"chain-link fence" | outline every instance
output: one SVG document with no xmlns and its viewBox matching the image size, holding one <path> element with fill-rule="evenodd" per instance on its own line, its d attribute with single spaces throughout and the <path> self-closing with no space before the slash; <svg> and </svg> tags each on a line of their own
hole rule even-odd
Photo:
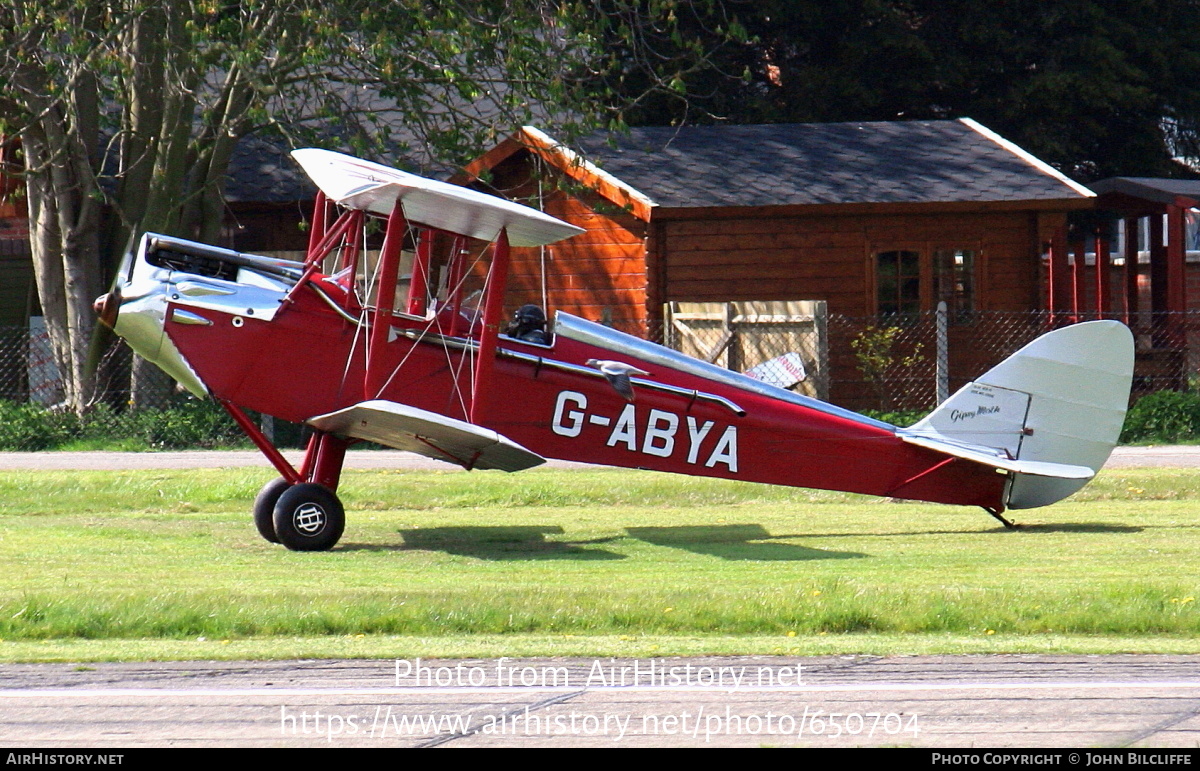
<svg viewBox="0 0 1200 771">
<path fill-rule="evenodd" d="M 1097 319 L 1098 315 L 1039 312 L 976 312 L 945 315 L 943 343 L 939 347 L 936 312 L 886 317 L 850 317 L 831 313 L 822 317 L 820 303 L 813 304 L 815 313 L 806 320 L 802 314 L 755 314 L 751 303 L 675 304 L 668 310 L 662 326 L 651 330 L 651 336 L 680 351 L 743 371 L 754 371 L 792 353 L 802 362 L 806 379 L 790 387 L 851 409 L 889 412 L 931 410 L 939 401 L 939 378 L 944 394 L 954 392 L 1042 334 L 1060 326 Z M 1136 338 L 1136 356 L 1133 398 L 1158 390 L 1185 390 L 1193 386 L 1200 360 L 1200 312 L 1142 314 L 1117 319 L 1129 324 Z M 680 319 L 704 318 L 704 324 L 691 323 L 686 334 L 679 334 Z"/>
<path fill-rule="evenodd" d="M 158 368 L 135 356 L 123 339 L 103 336 L 75 354 L 93 375 L 84 388 L 81 404 L 72 404 L 48 334 L 35 319 L 29 327 L 0 327 L 0 450 L 87 449 L 98 447 L 109 449 L 196 448 L 229 446 L 246 442 L 240 430 L 219 405 L 210 400 L 197 399 L 182 390 Z M 300 428 L 276 420 L 276 434 L 286 445 L 300 442 Z"/>
<path fill-rule="evenodd" d="M 187 398 L 171 379 L 155 367 L 136 357 L 124 341 L 108 333 L 81 345 L 74 355 L 94 376 L 86 388 L 82 400 L 88 405 L 104 404 L 120 409 L 130 406 L 141 408 L 164 409 L 178 406 Z M 0 400 L 11 402 L 26 402 L 47 407 L 63 405 L 68 399 L 68 389 L 59 367 L 51 340 L 39 319 L 34 318 L 29 327 L 0 327 Z"/>
<path fill-rule="evenodd" d="M 649 337 L 688 354 L 851 409 L 886 412 L 928 411 L 937 404 L 940 391 L 952 393 L 1047 330 L 1091 317 L 1039 312 L 979 312 L 943 319 L 943 342 L 940 347 L 936 313 L 870 319 L 825 313 L 823 303 L 708 303 L 672 305 L 661 325 L 649 330 Z M 133 356 L 124 341 L 114 340 L 96 358 L 96 382 L 86 408 L 80 412 L 64 405 L 64 389 L 46 332 L 35 327 L 0 327 L 0 449 L 41 449 L 96 437 L 167 447 L 218 446 L 240 440 L 240 431 L 215 403 L 190 397 L 158 370 Z M 1137 343 L 1133 398 L 1155 391 L 1192 389 L 1200 361 L 1200 312 L 1141 314 L 1128 319 Z M 276 439 L 288 445 L 302 442 L 301 428 L 275 421 Z M 646 335 L 646 328 L 628 331 Z"/>
</svg>

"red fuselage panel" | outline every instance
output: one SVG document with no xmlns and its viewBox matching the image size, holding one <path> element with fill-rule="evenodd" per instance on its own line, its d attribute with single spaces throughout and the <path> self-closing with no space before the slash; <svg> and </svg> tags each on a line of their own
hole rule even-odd
<svg viewBox="0 0 1200 771">
<path fill-rule="evenodd" d="M 989 467 L 902 442 L 890 430 L 627 357 L 621 358 L 651 373 L 646 380 L 723 397 L 745 410 L 744 416 L 721 404 L 645 388 L 635 388 L 635 402 L 628 402 L 603 378 L 502 355 L 495 359 L 492 385 L 476 421 L 545 457 L 775 484 L 1000 508 L 1006 478 Z M 166 322 L 167 332 L 187 361 L 214 395 L 248 409 L 299 422 L 371 399 L 384 399 L 465 420 L 471 412 L 473 352 L 435 342 L 416 342 L 403 334 L 404 328 L 423 329 L 426 323 L 399 317 L 380 360 L 388 375 L 378 394 L 364 391 L 367 334 L 328 308 L 313 292 L 301 292 L 270 321 L 187 307 L 214 322 L 211 326 Z M 501 338 L 501 348 L 574 365 L 611 357 L 613 352 L 560 336 L 550 349 Z"/>
</svg>

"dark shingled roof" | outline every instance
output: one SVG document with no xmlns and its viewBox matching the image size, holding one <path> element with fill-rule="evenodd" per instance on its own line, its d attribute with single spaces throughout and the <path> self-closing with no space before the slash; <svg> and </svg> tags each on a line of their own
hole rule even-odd
<svg viewBox="0 0 1200 771">
<path fill-rule="evenodd" d="M 282 141 L 250 134 L 239 141 L 231 158 L 225 191 L 225 199 L 230 202 L 285 203 L 306 200 L 314 197 L 317 189 L 300 167 L 289 155 L 290 148 Z"/>
<path fill-rule="evenodd" d="M 605 171 L 654 200 L 660 206 L 671 208 L 863 203 L 1020 201 L 1078 199 L 1087 195 L 1054 170 L 971 121 L 957 121 L 695 126 L 633 128 L 629 134 L 611 137 L 595 135 L 581 143 L 586 157 Z"/>
<path fill-rule="evenodd" d="M 226 179 L 225 198 L 228 202 L 288 203 L 312 199 L 316 194 L 317 188 L 290 154 L 292 147 L 287 140 L 269 135 L 252 134 L 240 139 L 231 158 Z M 398 139 L 390 143 L 390 154 L 368 159 L 423 174 L 433 175 L 446 169 L 436 164 L 423 153 L 409 151 L 401 139 L 406 138 L 415 142 L 415 138 L 398 131 Z M 335 145 L 335 149 L 345 153 L 350 150 Z"/>
</svg>

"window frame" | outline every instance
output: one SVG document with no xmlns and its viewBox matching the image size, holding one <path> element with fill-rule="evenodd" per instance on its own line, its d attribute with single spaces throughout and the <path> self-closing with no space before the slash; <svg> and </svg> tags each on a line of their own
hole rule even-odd
<svg viewBox="0 0 1200 771">
<path fill-rule="evenodd" d="M 964 326 L 973 323 L 978 307 L 979 250 L 975 248 L 957 247 L 943 247 L 935 247 L 931 253 L 931 263 L 933 279 L 932 291 L 934 307 L 938 301 L 946 301 L 948 310 L 948 320 L 951 325 Z M 947 292 L 942 284 L 944 273 L 939 263 L 943 255 L 955 255 L 960 253 L 969 254 L 969 274 L 964 282 L 966 289 L 961 298 L 956 287 Z M 952 282 L 957 282 L 956 270 L 952 270 Z M 965 297 L 965 303 L 960 301 Z"/>
<path fill-rule="evenodd" d="M 938 263 L 939 255 L 959 252 L 971 254 L 970 274 L 965 302 L 966 308 L 959 307 L 962 303 L 948 303 L 951 325 L 966 325 L 972 323 L 981 306 L 980 297 L 980 278 L 983 274 L 984 253 L 980 243 L 968 241 L 939 241 L 920 242 L 898 241 L 871 243 L 867 258 L 870 279 L 868 307 L 875 316 L 906 316 L 933 311 L 940 299 L 944 299 Z M 916 311 L 884 311 L 881 293 L 884 278 L 880 270 L 880 258 L 887 253 L 909 252 L 918 254 L 918 298 Z"/>
</svg>

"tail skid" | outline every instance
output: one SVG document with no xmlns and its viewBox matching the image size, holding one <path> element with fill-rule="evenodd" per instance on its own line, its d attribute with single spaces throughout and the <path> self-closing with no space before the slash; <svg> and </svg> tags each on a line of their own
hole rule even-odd
<svg viewBox="0 0 1200 771">
<path fill-rule="evenodd" d="M 1096 321 L 1069 326 L 1047 334 L 1030 343 L 972 383 L 967 384 L 922 421 L 897 433 L 902 440 L 1009 472 L 1011 480 L 1006 497 L 1007 508 L 1032 508 L 1054 503 L 1082 488 L 1106 462 L 1120 434 L 1128 402 L 1134 360 L 1133 337 L 1127 327 L 1117 321 Z"/>
</svg>

